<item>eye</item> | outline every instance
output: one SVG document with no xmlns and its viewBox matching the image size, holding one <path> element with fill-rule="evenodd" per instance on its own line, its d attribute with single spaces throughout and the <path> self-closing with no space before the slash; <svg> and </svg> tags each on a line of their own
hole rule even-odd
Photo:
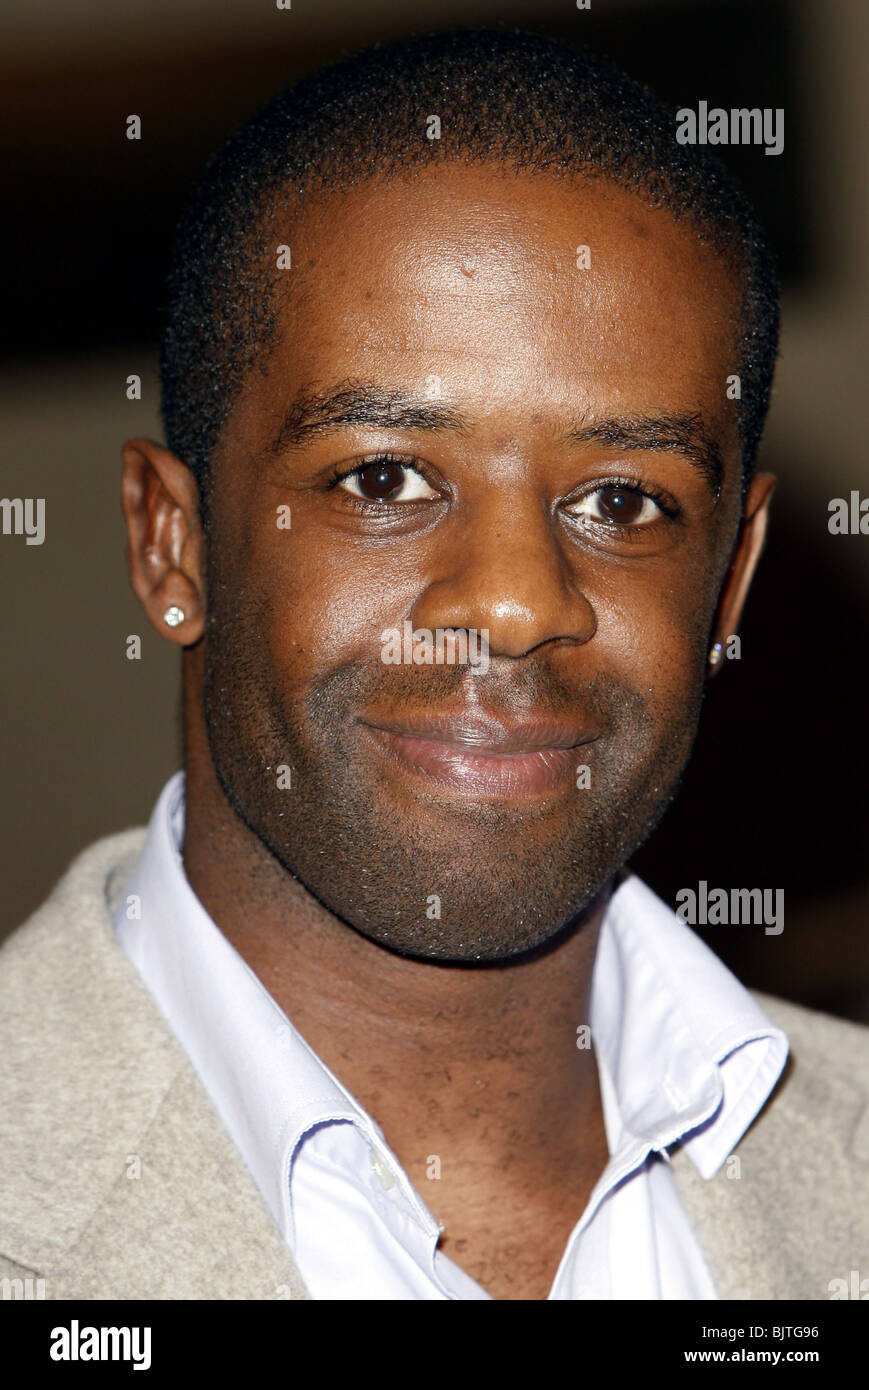
<svg viewBox="0 0 869 1390">
<path fill-rule="evenodd" d="M 612 526 L 645 526 L 657 521 L 667 510 L 644 491 L 634 484 L 609 483 L 599 486 L 566 509 L 572 516 L 585 516 L 597 522 Z"/>
<path fill-rule="evenodd" d="M 438 494 L 434 492 L 420 472 L 409 464 L 384 457 L 378 457 L 362 464 L 337 479 L 338 485 L 353 495 L 367 501 L 378 502 L 407 502 L 426 499 L 436 499 Z"/>
</svg>

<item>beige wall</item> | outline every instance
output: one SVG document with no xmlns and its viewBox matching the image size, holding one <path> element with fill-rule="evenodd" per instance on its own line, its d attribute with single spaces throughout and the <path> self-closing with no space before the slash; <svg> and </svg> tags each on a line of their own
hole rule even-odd
<svg viewBox="0 0 869 1390">
<path fill-rule="evenodd" d="M 178 654 L 147 625 L 127 581 L 119 490 L 121 440 L 133 433 L 158 431 L 151 362 L 125 360 L 51 366 L 5 378 L 0 387 L 3 445 L 3 495 L 46 498 L 46 537 L 42 546 L 27 546 L 22 537 L 0 536 L 0 630 L 4 675 L 0 711 L 3 771 L 2 824 L 2 926 L 8 928 L 39 903 L 75 851 L 100 834 L 143 821 L 161 783 L 177 763 Z M 143 372 L 148 399 L 137 405 L 125 400 L 125 377 L 132 371 Z M 141 661 L 127 661 L 125 638 L 134 632 L 143 636 Z"/>
</svg>

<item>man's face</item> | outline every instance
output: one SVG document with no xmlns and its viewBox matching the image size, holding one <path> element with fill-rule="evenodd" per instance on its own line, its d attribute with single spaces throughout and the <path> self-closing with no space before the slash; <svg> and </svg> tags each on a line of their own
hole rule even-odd
<svg viewBox="0 0 869 1390">
<path fill-rule="evenodd" d="M 581 912 L 650 832 L 673 795 L 694 739 L 702 696 L 709 632 L 740 518 L 740 446 L 726 378 L 737 370 L 736 290 L 723 266 L 690 229 L 605 183 L 442 164 L 405 180 L 315 201 L 274 239 L 291 245 L 276 349 L 262 370 L 254 368 L 216 450 L 208 551 L 205 704 L 210 749 L 228 801 L 282 865 L 338 917 L 375 941 L 420 957 L 475 961 L 510 956 L 543 942 Z M 384 632 L 474 630 L 488 634 L 488 662 L 431 664 L 384 662 Z"/>
</svg>

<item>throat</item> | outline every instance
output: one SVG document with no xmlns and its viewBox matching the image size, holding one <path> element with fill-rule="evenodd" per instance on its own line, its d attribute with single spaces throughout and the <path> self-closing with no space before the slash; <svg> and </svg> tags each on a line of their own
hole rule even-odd
<svg viewBox="0 0 869 1390">
<path fill-rule="evenodd" d="M 541 1169 L 526 1171 L 519 1182 L 509 1166 L 493 1172 L 491 1168 L 467 1173 L 441 1192 L 423 1192 L 443 1229 L 437 1248 L 496 1300 L 548 1300 L 573 1233 L 587 1211 L 592 1194 L 610 1159 L 601 1116 L 598 1127 L 583 1132 L 583 1141 L 571 1160 L 540 1155 Z"/>
</svg>

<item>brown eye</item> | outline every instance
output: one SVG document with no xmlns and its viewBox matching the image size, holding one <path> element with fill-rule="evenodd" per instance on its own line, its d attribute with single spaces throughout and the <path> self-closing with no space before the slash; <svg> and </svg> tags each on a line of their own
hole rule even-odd
<svg viewBox="0 0 869 1390">
<path fill-rule="evenodd" d="M 372 500 L 392 500 L 401 490 L 405 482 L 405 470 L 403 466 L 395 463 L 371 463 L 354 475 L 358 480 L 362 494 Z"/>
<path fill-rule="evenodd" d="M 644 492 L 614 483 L 599 486 L 566 510 L 577 519 L 581 517 L 613 527 L 648 526 L 662 516 L 662 509 L 655 500 Z"/>
<path fill-rule="evenodd" d="M 643 513 L 644 503 L 648 500 L 638 493 L 619 488 L 610 487 L 602 489 L 598 494 L 600 514 L 608 520 L 624 524 L 635 524 Z"/>
<path fill-rule="evenodd" d="M 401 502 L 437 499 L 437 494 L 430 487 L 423 476 L 412 466 L 384 458 L 372 460 L 343 477 L 340 482 L 341 488 L 361 499 L 374 502 Z"/>
</svg>

